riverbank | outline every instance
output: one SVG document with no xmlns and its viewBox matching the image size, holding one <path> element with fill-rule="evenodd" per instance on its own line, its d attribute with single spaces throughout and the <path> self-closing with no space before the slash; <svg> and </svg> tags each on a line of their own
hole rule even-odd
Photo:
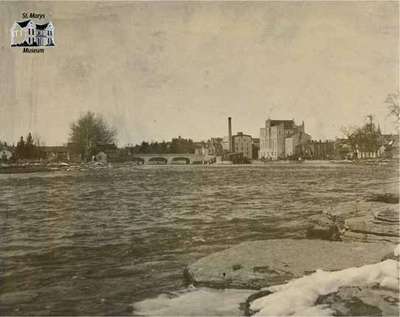
<svg viewBox="0 0 400 317">
<path fill-rule="evenodd" d="M 37 162 L 25 162 L 23 163 L 0 163 L 0 174 L 11 174 L 30 173 L 47 172 L 56 171 L 60 170 L 65 169 L 71 165 L 64 163 L 59 163 Z"/>
<path fill-rule="evenodd" d="M 328 249 L 322 251 L 317 246 L 320 242 L 301 240 L 300 241 L 270 240 L 242 244 L 238 246 L 202 259 L 189 267 L 193 274 L 192 277 L 197 279 L 206 276 L 211 287 L 203 286 L 189 287 L 188 289 L 163 295 L 133 304 L 135 315 L 148 316 L 277 316 L 399 316 L 399 246 L 392 248 L 387 245 L 379 245 L 342 243 L 330 244 Z M 214 279 L 224 276 L 224 282 L 231 283 L 240 280 L 240 274 L 233 276 L 230 272 L 244 270 L 242 277 L 247 287 L 254 287 L 253 279 L 255 271 L 264 273 L 263 281 L 269 286 L 253 288 L 241 288 L 223 287 L 219 280 L 217 285 Z M 275 253 L 264 258 L 265 262 L 260 260 L 269 252 L 272 245 L 284 246 L 285 251 L 279 255 Z M 249 267 L 261 263 L 272 265 L 255 266 L 249 271 Z M 294 254 L 287 258 L 287 252 L 290 248 Z M 192 272 L 201 267 L 205 268 L 203 272 Z M 217 275 L 209 274 L 209 269 Z M 308 247 L 317 247 L 311 251 Z M 377 251 L 373 256 L 370 251 Z M 286 266 L 287 262 L 295 265 Z M 302 250 L 301 245 L 308 246 Z M 389 253 L 381 257 L 387 250 Z M 307 259 L 311 253 L 311 259 Z M 243 265 L 237 263 L 241 261 Z M 276 279 L 278 275 L 281 279 Z"/>
<path fill-rule="evenodd" d="M 366 200 L 352 203 L 342 203 L 311 218 L 310 227 L 306 233 L 315 239 L 275 239 L 260 241 L 249 241 L 209 255 L 187 266 L 183 273 L 186 281 L 192 288 L 178 294 L 143 301 L 134 305 L 139 315 L 202 315 L 199 309 L 199 301 L 210 310 L 207 299 L 212 297 L 219 302 L 212 305 L 213 315 L 298 316 L 321 315 L 332 316 L 343 315 L 390 316 L 399 314 L 399 265 L 400 245 L 399 216 L 399 194 L 393 191 L 370 195 Z M 185 307 L 182 314 L 181 306 Z"/>
<path fill-rule="evenodd" d="M 392 245 L 383 243 L 365 243 L 302 239 L 298 240 L 290 239 L 274 239 L 270 240 L 245 242 L 223 251 L 212 254 L 188 266 L 184 274 L 189 283 L 198 286 L 222 288 L 235 288 L 258 289 L 284 283 L 311 273 L 319 269 L 333 271 L 341 269 L 375 263 L 394 250 Z"/>
<path fill-rule="evenodd" d="M 69 164 L 64 162 L 35 162 L 33 163 L 29 162 L 27 163 L 18 163 L 6 164 L 4 163 L 0 164 L 0 174 L 10 174 L 33 173 L 47 172 L 62 171 L 84 171 L 90 169 L 110 168 L 113 165 L 100 162 L 76 163 Z"/>
<path fill-rule="evenodd" d="M 47 172 L 65 170 L 65 171 L 80 170 L 84 171 L 84 170 L 96 168 L 110 168 L 114 163 L 96 162 L 75 163 L 59 162 L 35 162 L 11 163 L 0 163 L 0 174 L 9 174 L 30 173 Z M 254 160 L 247 164 L 237 164 L 227 161 L 223 161 L 219 163 L 207 164 L 202 165 L 221 167 L 232 166 L 236 167 L 241 166 L 263 166 L 298 165 L 300 164 L 314 166 L 351 165 L 381 166 L 394 165 L 398 164 L 398 160 L 392 159 L 365 159 L 363 160 L 356 160 L 352 161 L 348 160 L 303 160 L 299 161 L 293 160 L 284 160 L 268 161 Z M 183 166 L 190 165 L 199 166 L 199 164 L 190 164 L 178 162 L 168 164 L 161 164 L 159 163 L 145 164 L 147 166 L 179 165 Z M 125 165 L 137 166 L 142 165 L 135 161 L 128 161 L 115 163 L 115 164 L 116 166 Z"/>
</svg>

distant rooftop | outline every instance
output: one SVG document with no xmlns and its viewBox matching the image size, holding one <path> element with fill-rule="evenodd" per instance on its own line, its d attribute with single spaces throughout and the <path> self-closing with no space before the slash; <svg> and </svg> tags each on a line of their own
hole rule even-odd
<svg viewBox="0 0 400 317">
<path fill-rule="evenodd" d="M 284 128 L 293 128 L 295 124 L 294 120 L 274 120 L 268 119 L 266 122 L 266 126 L 275 126 L 283 124 L 284 126 Z"/>
<path fill-rule="evenodd" d="M 242 132 L 238 132 L 237 134 L 232 136 L 233 137 L 246 136 L 251 137 L 251 135 L 245 134 Z"/>
</svg>

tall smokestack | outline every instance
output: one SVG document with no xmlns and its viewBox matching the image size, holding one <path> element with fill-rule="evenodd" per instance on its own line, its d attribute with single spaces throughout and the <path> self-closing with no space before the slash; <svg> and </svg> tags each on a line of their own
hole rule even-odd
<svg viewBox="0 0 400 317">
<path fill-rule="evenodd" d="M 232 152 L 233 151 L 232 147 L 233 149 L 232 142 L 232 128 L 231 117 L 228 117 L 228 130 L 229 146 L 229 152 Z"/>
</svg>

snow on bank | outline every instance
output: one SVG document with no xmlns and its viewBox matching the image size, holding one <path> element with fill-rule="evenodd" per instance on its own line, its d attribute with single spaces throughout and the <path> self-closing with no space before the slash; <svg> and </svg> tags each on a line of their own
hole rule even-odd
<svg viewBox="0 0 400 317">
<path fill-rule="evenodd" d="M 135 315 L 148 316 L 240 316 L 244 313 L 239 310 L 240 303 L 244 303 L 249 296 L 254 293 L 254 290 L 247 290 L 231 289 L 219 290 L 207 288 L 193 288 L 189 289 L 169 295 L 164 294 L 152 299 L 148 299 L 133 305 Z"/>
<path fill-rule="evenodd" d="M 383 262 L 359 267 L 353 267 L 337 271 L 325 271 L 319 270 L 315 273 L 291 281 L 286 284 L 274 286 L 267 289 L 274 292 L 267 296 L 258 298 L 251 303 L 250 310 L 257 311 L 256 316 L 288 316 L 292 315 L 313 316 L 331 316 L 334 312 L 326 305 L 319 305 L 315 304 L 320 295 L 325 295 L 336 292 L 340 287 L 349 286 L 358 286 L 377 285 L 389 291 L 399 292 L 399 262 L 391 259 Z M 239 309 L 241 303 L 245 303 L 248 298 L 256 292 L 254 290 L 197 288 L 192 287 L 181 291 L 165 294 L 133 304 L 134 315 L 147 316 L 242 316 L 244 312 Z M 396 246 L 394 253 L 397 257 L 400 253 L 400 246 Z"/>
<path fill-rule="evenodd" d="M 356 286 L 377 285 L 398 292 L 399 288 L 399 262 L 392 260 L 387 260 L 376 264 L 367 265 L 360 267 L 355 267 L 333 272 L 328 272 L 320 270 L 310 275 L 290 281 L 286 284 L 274 286 L 268 288 L 273 294 L 263 297 L 257 299 L 251 303 L 251 310 L 258 312 L 254 316 L 331 316 L 334 312 L 325 305 L 314 305 L 320 295 L 326 295 L 335 292 L 342 286 Z M 397 245 L 395 252 L 399 253 L 400 249 Z"/>
</svg>

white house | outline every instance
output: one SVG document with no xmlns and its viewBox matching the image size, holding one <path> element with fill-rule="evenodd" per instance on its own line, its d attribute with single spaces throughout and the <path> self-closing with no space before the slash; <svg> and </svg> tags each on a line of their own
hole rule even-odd
<svg viewBox="0 0 400 317">
<path fill-rule="evenodd" d="M 50 22 L 43 24 L 37 24 L 30 20 L 19 22 L 15 22 L 11 29 L 11 46 L 55 46 L 54 35 L 54 25 Z"/>
</svg>

